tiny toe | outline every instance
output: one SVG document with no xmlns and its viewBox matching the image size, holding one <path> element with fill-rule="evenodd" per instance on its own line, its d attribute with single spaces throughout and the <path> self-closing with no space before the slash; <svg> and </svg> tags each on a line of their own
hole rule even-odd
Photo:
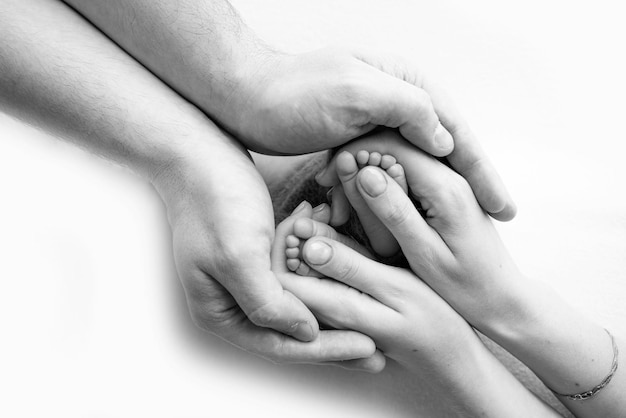
<svg viewBox="0 0 626 418">
<path fill-rule="evenodd" d="M 368 161 L 369 165 L 375 166 L 379 166 L 381 162 L 382 158 L 381 154 L 377 152 L 373 152 L 371 153 Z"/>
<path fill-rule="evenodd" d="M 336 163 L 337 173 L 340 179 L 351 178 L 354 174 L 354 172 L 358 171 L 358 166 L 354 156 L 350 153 L 345 151 L 339 154 L 336 158 Z"/>
<path fill-rule="evenodd" d="M 315 233 L 315 226 L 314 222 L 310 219 L 302 218 L 295 221 L 293 226 L 294 232 L 299 238 L 304 239 L 308 239 L 312 237 Z"/>
<path fill-rule="evenodd" d="M 387 174 L 399 184 L 405 193 L 408 193 L 408 185 L 403 167 L 399 164 L 394 164 L 387 170 Z"/>
<path fill-rule="evenodd" d="M 285 250 L 285 254 L 287 257 L 288 258 L 296 258 L 299 256 L 300 252 L 300 251 L 299 247 L 291 247 L 293 248 L 288 248 Z"/>
<path fill-rule="evenodd" d="M 368 151 L 364 150 L 361 150 L 357 152 L 356 156 L 356 160 L 360 168 L 364 167 L 368 163 L 369 159 L 370 156 Z"/>
<path fill-rule="evenodd" d="M 303 264 L 300 259 L 296 258 L 291 258 L 286 260 L 287 268 L 291 271 L 296 272 L 301 263 L 302 264 Z"/>
<path fill-rule="evenodd" d="M 381 161 L 381 165 L 380 163 L 381 168 L 387 170 L 397 162 L 396 158 L 390 155 L 383 155 Z"/>
<path fill-rule="evenodd" d="M 285 239 L 285 242 L 287 247 L 298 247 L 300 244 L 300 239 L 294 235 L 289 234 Z"/>
</svg>

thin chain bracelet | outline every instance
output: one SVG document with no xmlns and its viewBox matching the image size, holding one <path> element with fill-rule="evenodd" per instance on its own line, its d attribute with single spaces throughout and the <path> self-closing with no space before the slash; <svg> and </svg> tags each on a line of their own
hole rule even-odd
<svg viewBox="0 0 626 418">
<path fill-rule="evenodd" d="M 613 377 L 618 367 L 618 357 L 619 353 L 617 345 L 613 335 L 606 329 L 605 330 L 611 339 L 613 350 L 613 355 L 614 355 L 611 369 L 608 375 L 603 379 L 601 383 L 590 390 L 584 392 L 573 394 L 561 394 L 557 392 L 553 392 L 558 396 L 567 397 L 569 400 L 582 401 L 593 397 L 605 387 L 607 386 Z"/>
</svg>

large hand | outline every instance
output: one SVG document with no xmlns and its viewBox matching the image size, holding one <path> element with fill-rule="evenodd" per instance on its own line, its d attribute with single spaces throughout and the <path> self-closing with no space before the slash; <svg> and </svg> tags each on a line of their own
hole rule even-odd
<svg viewBox="0 0 626 418">
<path fill-rule="evenodd" d="M 194 149 L 193 158 L 175 162 L 157 177 L 156 186 L 166 202 L 174 238 L 174 250 L 178 272 L 186 292 L 192 317 L 199 326 L 247 350 L 276 362 L 321 363 L 341 361 L 342 366 L 368 370 L 379 367 L 368 360 L 376 351 L 371 339 L 355 332 L 341 331 L 318 331 L 318 324 L 315 318 L 299 299 L 283 289 L 270 269 L 270 249 L 274 234 L 274 225 L 270 200 L 265 184 L 244 151 L 233 147 L 218 153 L 215 148 L 199 146 Z"/>
<path fill-rule="evenodd" d="M 403 137 L 434 156 L 447 156 L 453 167 L 467 179 L 482 206 L 497 219 L 506 220 L 514 217 L 516 209 L 501 180 L 466 123 L 444 92 L 421 72 L 417 66 L 399 57 L 336 49 L 325 49 L 314 52 L 296 55 L 267 54 L 231 94 L 228 102 L 213 115 L 236 134 L 249 149 L 267 153 L 303 153 L 339 146 L 379 126 L 398 128 Z M 328 172 L 318 180 L 326 187 L 339 183 L 334 172 Z"/>
<path fill-rule="evenodd" d="M 448 156 L 454 168 L 468 180 L 482 206 L 495 217 L 502 220 L 512 219 L 515 207 L 498 176 L 466 124 L 444 93 L 413 64 L 399 57 L 362 51 L 328 49 L 297 55 L 287 55 L 271 51 L 246 27 L 226 0 L 135 1 L 113 0 L 98 2 L 83 0 L 64 0 L 76 8 L 150 70 L 238 137 L 249 149 L 265 153 L 282 154 L 310 152 L 341 145 L 381 125 L 399 129 L 405 138 L 434 156 Z"/>
</svg>

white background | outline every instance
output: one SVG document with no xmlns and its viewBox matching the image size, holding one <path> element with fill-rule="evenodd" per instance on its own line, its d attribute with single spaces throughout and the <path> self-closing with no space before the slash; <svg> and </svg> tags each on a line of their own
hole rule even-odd
<svg viewBox="0 0 626 418">
<path fill-rule="evenodd" d="M 132 174 L 0 114 L 0 416 L 124 417 L 141 416 L 320 417 L 413 417 L 421 397 L 410 393 L 410 383 L 390 370 L 376 377 L 325 368 L 275 366 L 254 358 L 194 328 L 189 319 L 183 293 L 174 273 L 166 219 L 157 194 Z M 233 2 L 247 21 L 269 43 L 294 53 L 341 42 L 394 51 L 417 59 L 446 86 L 481 139 L 519 204 L 517 220 L 499 228 L 524 272 L 552 283 L 566 299 L 621 335 L 626 327 L 626 182 L 624 118 L 626 90 L 624 47 L 626 31 L 619 2 L 531 1 L 519 2 L 479 1 L 238 1 Z"/>
</svg>

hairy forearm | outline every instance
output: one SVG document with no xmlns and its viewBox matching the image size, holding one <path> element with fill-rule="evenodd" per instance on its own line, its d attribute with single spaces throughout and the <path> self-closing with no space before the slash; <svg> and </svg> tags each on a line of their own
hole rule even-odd
<svg viewBox="0 0 626 418">
<path fill-rule="evenodd" d="M 6 0 L 2 3 L 0 17 L 0 106 L 6 112 L 70 140 L 94 152 L 129 166 L 149 177 L 154 176 L 161 168 L 170 164 L 199 136 L 215 133 L 210 139 L 218 146 L 228 147 L 227 141 L 199 110 L 185 101 L 67 6 L 59 2 Z"/>
<path fill-rule="evenodd" d="M 261 57 L 269 51 L 242 21 L 237 13 L 226 0 L 180 0 L 176 1 L 162 0 L 109 0 L 105 2 L 94 0 L 64 0 L 120 45 L 129 53 L 186 98 L 217 120 L 229 119 L 221 114 L 225 108 L 225 104 L 233 100 L 237 90 L 241 89 L 242 80 L 247 79 L 249 72 L 254 71 Z"/>
</svg>

